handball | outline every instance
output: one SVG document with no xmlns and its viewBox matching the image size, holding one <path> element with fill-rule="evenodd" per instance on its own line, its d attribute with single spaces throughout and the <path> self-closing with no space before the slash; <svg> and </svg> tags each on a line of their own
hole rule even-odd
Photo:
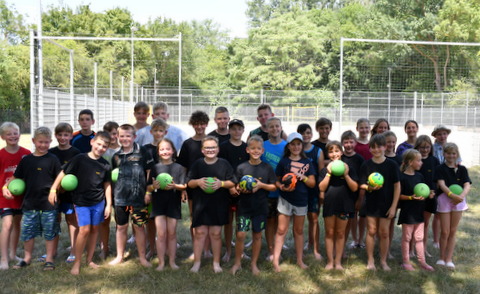
<svg viewBox="0 0 480 294">
<path fill-rule="evenodd" d="M 72 174 L 68 174 L 64 176 L 61 181 L 61 187 L 66 191 L 72 191 L 76 189 L 78 185 L 78 180 L 76 176 Z"/>
<path fill-rule="evenodd" d="M 208 194 L 211 194 L 215 192 L 214 188 L 211 186 L 214 184 L 215 180 L 216 179 L 212 177 L 208 177 L 206 180 L 207 184 L 206 188 L 203 191 Z"/>
<path fill-rule="evenodd" d="M 456 184 L 453 184 L 449 186 L 449 190 L 454 194 L 456 195 L 460 195 L 463 191 L 463 189 L 460 185 Z"/>
<path fill-rule="evenodd" d="M 373 172 L 375 173 L 371 173 L 368 178 L 368 184 L 372 187 L 380 187 L 384 184 L 384 180 L 383 176 L 379 173 L 377 172 Z"/>
<path fill-rule="evenodd" d="M 414 194 L 417 196 L 425 198 L 428 198 L 430 194 L 430 190 L 429 186 L 424 183 L 419 183 L 415 185 L 414 190 Z"/>
<path fill-rule="evenodd" d="M 341 160 L 336 160 L 332 162 L 331 169 L 332 174 L 336 176 L 342 176 L 345 172 L 345 166 L 343 161 Z"/>
<path fill-rule="evenodd" d="M 252 191 L 255 187 L 257 184 L 257 180 L 256 182 L 255 178 L 250 175 L 245 175 L 240 179 L 239 186 L 242 190 Z"/>
<path fill-rule="evenodd" d="M 119 168 L 116 168 L 112 170 L 111 175 L 112 182 L 116 183 L 118 179 L 119 173 Z"/>
<path fill-rule="evenodd" d="M 8 189 L 11 193 L 12 195 L 17 196 L 21 195 L 25 192 L 26 186 L 25 182 L 21 179 L 13 179 L 8 185 Z"/>
<path fill-rule="evenodd" d="M 164 190 L 167 186 L 167 185 L 172 183 L 173 181 L 173 179 L 171 175 L 167 173 L 159 173 L 161 174 L 157 175 L 156 179 L 159 183 L 160 187 L 160 189 Z"/>
<path fill-rule="evenodd" d="M 282 181 L 281 182 L 285 188 L 290 189 L 296 188 L 295 187 L 297 182 L 297 178 L 295 174 L 293 173 L 287 173 L 282 177 Z"/>
</svg>

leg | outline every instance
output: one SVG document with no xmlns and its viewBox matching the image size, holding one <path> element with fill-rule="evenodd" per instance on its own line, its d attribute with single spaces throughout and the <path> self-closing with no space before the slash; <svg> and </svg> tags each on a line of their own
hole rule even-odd
<svg viewBox="0 0 480 294">
<path fill-rule="evenodd" d="M 275 234 L 277 230 L 278 226 L 278 216 L 273 217 L 267 218 L 267 220 L 265 232 L 266 241 L 268 249 L 269 255 L 269 260 L 272 261 L 273 259 L 274 248 L 275 242 Z"/>
<path fill-rule="evenodd" d="M 325 244 L 327 259 L 327 265 L 326 263 L 325 269 L 330 270 L 334 268 L 334 245 L 335 223 L 335 217 L 334 215 L 332 216 L 324 217 L 325 235 Z"/>
<path fill-rule="evenodd" d="M 252 254 L 251 265 L 252 273 L 257 276 L 260 272 L 259 268 L 258 270 L 257 262 L 260 254 L 262 242 L 262 233 L 260 232 L 254 232 L 252 236 L 253 241 L 252 246 Z"/>
<path fill-rule="evenodd" d="M 230 261 L 232 247 L 233 227 L 234 211 L 232 211 L 230 207 L 229 210 L 229 223 L 225 225 L 224 226 L 224 234 L 226 251 L 225 254 L 222 259 L 225 263 L 226 262 Z"/>
<path fill-rule="evenodd" d="M 86 261 L 88 266 L 95 269 L 99 267 L 96 263 L 93 262 L 93 258 L 98 238 L 99 232 L 99 225 L 92 225 L 90 231 L 90 233 L 88 237 L 87 246 L 87 257 Z"/>
<path fill-rule="evenodd" d="M 435 248 L 439 248 L 440 239 L 441 231 L 441 218 L 439 213 L 435 213 L 434 216 L 434 218 L 432 224 L 433 240 L 434 246 Z"/>
<path fill-rule="evenodd" d="M 156 232 L 156 223 L 154 219 L 149 219 L 148 223 L 146 224 L 146 228 L 148 243 L 149 250 L 146 256 L 147 259 L 151 259 L 154 255 L 156 251 L 156 244 L 155 240 Z"/>
<path fill-rule="evenodd" d="M 312 212 L 308 214 L 309 220 L 309 244 L 313 249 L 313 251 L 315 259 L 320 260 L 322 259 L 319 248 L 320 247 L 319 243 L 320 233 L 318 219 L 318 213 L 314 212 Z"/>
<path fill-rule="evenodd" d="M 285 239 L 286 235 L 288 231 L 288 227 L 290 222 L 290 216 L 282 214 L 279 214 L 278 219 L 278 223 L 277 230 L 275 236 L 275 241 L 273 255 L 273 263 L 274 269 L 276 272 L 280 272 L 279 262 L 280 256 Z"/>
<path fill-rule="evenodd" d="M 449 214 L 451 215 L 450 220 L 450 230 L 449 234 L 446 248 L 445 253 L 445 262 L 452 262 L 453 260 L 453 255 L 456 243 L 456 234 L 459 222 L 460 222 L 462 215 L 462 211 L 453 211 Z"/>
<path fill-rule="evenodd" d="M 390 221 L 389 226 L 389 240 L 387 253 L 389 258 L 393 259 L 393 255 L 390 252 L 390 248 L 394 235 L 395 220 L 393 217 Z"/>
<path fill-rule="evenodd" d="M 13 215 L 5 215 L 2 219 L 2 230 L 0 234 L 0 241 L 1 255 L 0 270 L 4 270 L 9 268 L 8 261 L 9 263 L 9 249 L 10 239 L 12 234 L 13 224 Z"/>
<path fill-rule="evenodd" d="M 138 225 L 134 224 L 133 227 L 134 227 L 135 237 L 136 244 L 139 257 L 140 264 L 145 267 L 151 267 L 151 266 L 150 262 L 146 259 L 146 236 L 145 225 Z"/>
<path fill-rule="evenodd" d="M 241 261 L 244 248 L 244 244 L 246 236 L 246 232 L 244 231 L 239 231 L 236 233 L 235 254 L 235 261 L 230 273 L 234 274 L 239 270 L 241 269 Z M 253 254 L 252 256 L 252 263 L 253 261 Z"/>
<path fill-rule="evenodd" d="M 357 229 L 358 225 L 358 212 L 355 212 L 354 217 L 350 219 L 349 220 L 349 224 L 351 232 L 352 240 L 352 245 L 354 245 L 359 244 L 358 231 Z"/>
<path fill-rule="evenodd" d="M 428 253 L 427 248 L 428 234 L 429 224 L 432 213 L 425 211 L 424 214 L 424 238 L 423 236 L 424 251 L 426 256 L 430 257 L 432 256 Z"/>
<path fill-rule="evenodd" d="M 110 265 L 115 265 L 120 263 L 123 261 L 123 257 L 125 252 L 127 238 L 128 228 L 128 223 L 121 225 L 117 224 L 116 231 L 116 246 L 117 254 L 116 258 L 109 262 Z"/>
<path fill-rule="evenodd" d="M 222 269 L 220 265 L 221 253 L 222 244 L 222 240 L 221 236 L 222 226 L 209 226 L 209 237 L 211 245 L 213 256 L 213 268 L 215 273 L 223 272 L 222 271 Z"/>
<path fill-rule="evenodd" d="M 342 264 L 341 263 L 343 255 L 345 243 L 345 236 L 346 228 L 348 223 L 348 219 L 342 219 L 338 217 L 335 216 L 335 255 L 334 259 L 335 267 L 338 270 L 343 270 Z"/>
<path fill-rule="evenodd" d="M 303 250 L 304 238 L 303 231 L 305 215 L 297 216 L 296 214 L 293 218 L 293 224 L 294 242 L 296 251 L 297 263 L 297 264 L 300 268 L 305 269 L 307 268 L 303 261 Z"/>
<path fill-rule="evenodd" d="M 73 266 L 70 272 L 73 275 L 78 275 L 80 272 L 81 261 L 83 252 L 87 243 L 90 233 L 91 225 L 80 226 L 76 242 L 75 250 L 74 254 L 76 257 L 75 262 L 74 260 Z"/>
<path fill-rule="evenodd" d="M 33 238 L 24 242 L 24 252 L 25 256 L 24 257 L 24 261 L 28 264 L 30 264 L 31 263 L 32 255 L 34 247 L 34 243 L 35 239 Z"/>
<path fill-rule="evenodd" d="M 382 218 L 380 218 L 379 221 L 379 228 L 378 226 L 379 231 L 380 259 L 382 268 L 386 271 L 390 271 L 391 270 L 387 263 L 388 252 L 389 248 L 390 240 L 390 226 L 392 222 L 392 219 Z"/>
<path fill-rule="evenodd" d="M 201 263 L 201 257 L 204 247 L 205 240 L 207 236 L 209 230 L 207 226 L 200 226 L 195 228 L 194 229 L 194 242 L 193 246 L 194 258 L 194 264 L 190 270 L 191 271 L 196 273 L 200 269 Z"/>
<path fill-rule="evenodd" d="M 109 242 L 110 230 L 111 214 L 106 220 L 105 218 L 101 224 L 100 223 L 99 230 L 100 238 L 102 251 L 101 256 L 102 259 L 105 259 L 109 254 Z"/>
<path fill-rule="evenodd" d="M 412 239 L 413 229 L 414 229 L 413 225 L 407 224 L 402 224 L 402 236 L 401 243 L 402 257 L 403 267 L 408 270 L 411 268 L 409 250 L 410 252 L 410 243 Z"/>
<path fill-rule="evenodd" d="M 436 213 L 440 215 L 441 225 L 441 232 L 439 241 L 440 249 L 440 257 L 439 257 L 441 261 L 445 261 L 447 256 L 446 255 L 447 249 L 446 251 L 448 241 L 450 234 L 451 213 Z"/>
<path fill-rule="evenodd" d="M 10 258 L 11 260 L 15 260 L 17 258 L 16 254 L 19 241 L 21 224 L 22 217 L 21 213 L 13 216 L 13 223 L 12 230 L 10 236 Z"/>
<path fill-rule="evenodd" d="M 76 256 L 74 247 L 75 249 L 76 240 L 78 236 L 79 232 L 79 229 L 77 221 L 76 214 L 66 214 L 65 217 L 68 228 L 70 240 L 71 247 L 70 254 L 72 256 Z M 78 257 L 81 258 L 81 255 Z"/>
<path fill-rule="evenodd" d="M 424 244 L 423 240 L 424 236 L 424 223 L 420 223 L 414 225 L 413 239 L 415 240 L 415 244 L 417 253 L 417 257 L 420 264 L 422 268 L 429 271 L 433 271 L 434 270 L 431 266 L 426 263 L 425 256 L 424 252 L 425 252 L 424 248 Z"/>
<path fill-rule="evenodd" d="M 157 216 L 155 217 L 155 221 L 157 232 L 156 249 L 157 247 L 157 257 L 159 261 L 158 267 L 156 269 L 157 271 L 161 271 L 164 269 L 165 259 L 165 253 L 167 245 L 167 223 L 166 216 L 162 215 L 163 216 Z M 174 247 L 176 248 L 176 244 Z"/>
<path fill-rule="evenodd" d="M 372 217 L 367 216 L 366 218 L 368 231 L 366 237 L 366 248 L 368 260 L 367 263 L 367 269 L 371 270 L 375 270 L 376 269 L 374 261 L 374 254 L 375 238 L 377 233 L 378 225 L 378 218 Z"/>
<path fill-rule="evenodd" d="M 364 243 L 363 239 L 364 241 L 365 232 L 367 225 L 367 218 L 365 217 L 359 217 L 358 224 L 359 235 L 358 236 L 358 243 L 361 247 Z"/>
<path fill-rule="evenodd" d="M 179 268 L 176 263 L 175 261 L 176 257 L 177 243 L 177 237 L 176 233 L 177 223 L 177 219 L 167 217 L 167 245 L 169 260 L 169 264 L 171 268 L 175 270 Z"/>
</svg>

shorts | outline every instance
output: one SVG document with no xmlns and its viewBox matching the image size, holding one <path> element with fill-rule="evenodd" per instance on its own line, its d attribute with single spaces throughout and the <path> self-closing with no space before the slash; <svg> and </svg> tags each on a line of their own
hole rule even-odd
<svg viewBox="0 0 480 294">
<path fill-rule="evenodd" d="M 67 215 L 74 214 L 75 212 L 74 206 L 73 203 L 60 203 L 58 208 L 59 212 L 63 213 Z"/>
<path fill-rule="evenodd" d="M 300 206 L 295 206 L 291 204 L 286 200 L 281 197 L 279 197 L 277 209 L 279 214 L 283 214 L 289 216 L 295 215 L 298 216 L 303 216 L 307 215 L 307 206 L 299 207 Z"/>
<path fill-rule="evenodd" d="M 18 215 L 22 215 L 23 213 L 21 209 L 1 208 L 0 211 L 0 217 L 3 218 L 5 216 L 11 215 L 14 216 Z"/>
<path fill-rule="evenodd" d="M 242 232 L 248 232 L 250 229 L 250 225 L 252 228 L 252 232 L 257 233 L 262 232 L 265 228 L 267 219 L 267 215 L 258 215 L 250 217 L 246 216 L 239 216 L 237 219 L 237 231 Z"/>
<path fill-rule="evenodd" d="M 436 196 L 433 198 L 429 198 L 425 199 L 425 207 L 424 211 L 426 212 L 433 213 L 433 214 L 437 212 L 437 198 Z"/>
<path fill-rule="evenodd" d="M 78 226 L 80 227 L 90 225 L 97 226 L 104 221 L 104 216 L 105 200 L 91 206 L 76 206 L 75 204 L 75 209 L 77 217 Z"/>
<path fill-rule="evenodd" d="M 277 208 L 278 204 L 278 198 L 267 198 L 268 202 L 268 211 L 267 218 L 274 218 L 278 217 L 278 212 Z"/>
<path fill-rule="evenodd" d="M 25 210 L 23 213 L 23 219 L 21 229 L 21 241 L 27 241 L 32 239 L 43 234 L 44 238 L 48 241 L 53 240 L 58 234 L 60 230 L 59 223 L 57 220 L 58 210 Z"/>
<path fill-rule="evenodd" d="M 132 222 L 136 225 L 140 227 L 148 223 L 149 217 L 148 211 L 147 207 L 135 208 L 131 206 L 115 206 L 115 220 L 118 225 L 123 225 L 128 224 L 129 218 L 127 217 L 131 216 Z"/>
<path fill-rule="evenodd" d="M 461 202 L 455 205 L 452 203 L 450 198 L 444 193 L 443 193 L 438 196 L 437 201 L 437 212 L 440 213 L 446 213 L 458 211 L 464 211 L 468 209 L 468 206 L 465 199 Z"/>
<path fill-rule="evenodd" d="M 318 214 L 320 210 L 319 199 L 319 194 L 317 193 L 311 193 L 310 191 L 308 198 L 308 212 L 311 213 L 316 213 Z"/>
<path fill-rule="evenodd" d="M 355 214 L 356 213 L 339 213 L 341 214 L 336 214 L 336 218 L 337 217 L 342 220 L 347 220 L 353 218 L 354 218 Z"/>
</svg>

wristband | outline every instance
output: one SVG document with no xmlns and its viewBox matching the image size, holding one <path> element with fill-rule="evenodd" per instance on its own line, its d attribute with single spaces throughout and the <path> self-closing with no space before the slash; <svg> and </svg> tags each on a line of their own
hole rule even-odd
<svg viewBox="0 0 480 294">
<path fill-rule="evenodd" d="M 151 195 L 152 193 L 153 192 L 148 192 L 147 190 L 146 195 Z"/>
<path fill-rule="evenodd" d="M 453 194 L 450 190 L 448 193 L 447 193 L 448 198 L 449 197 Z"/>
<path fill-rule="evenodd" d="M 4 186 L 3 185 L 2 190 L 4 189 L 8 189 L 8 186 Z"/>
<path fill-rule="evenodd" d="M 306 177 L 302 180 L 305 184 L 308 180 L 308 177 Z"/>
<path fill-rule="evenodd" d="M 327 173 L 326 176 L 331 177 L 331 174 L 329 173 Z"/>
<path fill-rule="evenodd" d="M 50 193 L 55 193 L 58 191 L 56 189 L 52 189 L 51 188 Z"/>
<path fill-rule="evenodd" d="M 224 181 L 221 181 L 221 187 L 224 187 Z"/>
<path fill-rule="evenodd" d="M 413 196 L 409 196 L 409 200 L 413 200 Z"/>
</svg>

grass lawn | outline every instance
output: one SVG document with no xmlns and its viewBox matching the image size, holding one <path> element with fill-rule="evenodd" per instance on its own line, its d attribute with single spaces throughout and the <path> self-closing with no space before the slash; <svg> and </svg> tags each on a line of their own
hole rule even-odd
<svg viewBox="0 0 480 294">
<path fill-rule="evenodd" d="M 309 268 L 301 271 L 295 264 L 292 236 L 287 237 L 289 249 L 283 251 L 282 273 L 274 273 L 271 264 L 265 261 L 265 245 L 263 245 L 262 256 L 259 266 L 262 272 L 259 276 L 254 276 L 250 273 L 248 260 L 243 262 L 243 270 L 233 276 L 228 271 L 234 262 L 223 264 L 224 272 L 214 275 L 211 264 L 211 259 L 204 260 L 199 274 L 189 272 L 192 263 L 186 259 L 191 253 L 188 218 L 184 217 L 178 228 L 179 243 L 182 245 L 178 251 L 179 270 L 173 271 L 167 267 L 163 272 L 142 268 L 135 257 L 128 259 L 125 263 L 115 267 L 108 266 L 106 262 L 97 261 L 103 266 L 97 270 L 82 267 L 80 276 L 74 277 L 69 274 L 70 266 L 64 262 L 69 253 L 64 249 L 69 246 L 65 232 L 61 237 L 55 272 L 42 272 L 42 263 L 34 262 L 26 269 L 0 271 L 0 293 L 130 293 L 134 294 L 155 293 L 382 293 L 480 293 L 480 225 L 480 192 L 476 185 L 480 182 L 480 167 L 470 168 L 470 175 L 474 184 L 468 199 L 470 209 L 463 215 L 457 236 L 457 245 L 454 257 L 456 272 L 436 267 L 436 271 L 432 273 L 422 271 L 408 272 L 401 269 L 400 237 L 401 231 L 397 225 L 392 249 L 395 259 L 389 261 L 392 271 L 384 272 L 380 269 L 375 272 L 366 271 L 366 255 L 363 249 L 348 250 L 349 257 L 344 262 L 345 272 L 323 270 L 326 263 L 315 261 L 310 251 L 306 253 L 305 261 Z M 37 257 L 44 253 L 44 240 L 38 237 L 34 254 Z M 438 250 L 433 248 L 429 240 L 428 251 L 434 256 L 426 259 L 433 266 L 438 256 Z M 184 216 L 188 215 L 185 205 Z M 112 229 L 111 240 L 115 239 Z M 321 231 L 323 231 L 323 222 L 321 221 Z M 18 254 L 23 256 L 22 248 Z M 153 260 L 154 268 L 157 260 Z M 380 268 L 377 257 L 377 267 Z"/>
</svg>

